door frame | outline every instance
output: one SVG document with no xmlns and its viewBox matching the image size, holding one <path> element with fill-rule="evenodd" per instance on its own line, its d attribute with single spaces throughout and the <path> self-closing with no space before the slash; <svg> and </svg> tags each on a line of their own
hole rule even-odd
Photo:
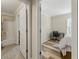
<svg viewBox="0 0 79 59">
<path fill-rule="evenodd" d="M 31 2 L 29 0 L 28 3 L 26 3 L 22 1 L 21 2 L 25 4 L 26 4 L 27 13 L 26 11 L 27 15 L 26 13 L 26 18 L 27 16 L 26 21 L 28 18 L 28 59 L 32 59 L 32 17 L 31 12 L 32 8 L 31 10 L 32 6 L 31 8 Z M 20 8 L 21 10 L 22 5 L 21 7 L 20 5 L 16 12 L 18 15 Z M 17 34 L 17 40 L 17 42 L 18 40 L 17 45 L 19 41 L 19 34 Z M 19 29 L 19 26 L 17 29 L 17 33 L 18 33 Z M 17 19 L 18 21 L 20 20 L 18 19 Z M 19 25 L 19 24 L 20 23 L 16 24 Z M 16 16 L 17 17 L 20 15 Z"/>
<path fill-rule="evenodd" d="M 78 50 L 77 50 L 78 46 L 77 45 L 78 44 L 78 33 L 77 32 L 78 32 L 78 29 L 77 28 L 78 28 L 78 0 L 72 0 L 72 2 L 71 3 L 73 7 L 72 7 L 72 59 L 77 59 L 78 56 L 77 55 L 78 54 Z M 41 54 L 38 53 L 41 51 L 41 39 L 40 36 L 41 36 L 40 30 L 41 30 L 41 28 L 40 25 L 42 24 L 40 23 L 41 22 L 41 18 L 40 17 L 41 14 L 40 14 L 41 12 L 40 12 L 40 4 L 39 4 L 39 0 L 37 0 L 36 4 L 37 4 L 37 7 L 36 8 L 37 8 L 37 32 L 38 34 L 37 34 L 37 45 L 38 47 L 37 48 L 38 50 L 36 51 L 37 52 L 37 57 L 38 57 L 38 59 L 41 59 Z M 39 42 L 40 42 L 40 43 Z M 39 48 L 39 49 L 38 48 Z"/>
</svg>

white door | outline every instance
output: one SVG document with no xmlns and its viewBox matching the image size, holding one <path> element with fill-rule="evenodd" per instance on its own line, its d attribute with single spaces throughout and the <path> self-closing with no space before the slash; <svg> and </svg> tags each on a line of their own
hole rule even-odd
<svg viewBox="0 0 79 59">
<path fill-rule="evenodd" d="M 19 26 L 20 34 L 20 50 L 23 55 L 25 58 L 26 59 L 27 58 L 26 55 L 26 40 L 27 42 L 26 36 L 27 38 L 26 33 L 26 17 L 27 19 L 26 14 L 26 6 L 25 5 L 20 9 L 19 16 L 20 28 Z"/>
</svg>

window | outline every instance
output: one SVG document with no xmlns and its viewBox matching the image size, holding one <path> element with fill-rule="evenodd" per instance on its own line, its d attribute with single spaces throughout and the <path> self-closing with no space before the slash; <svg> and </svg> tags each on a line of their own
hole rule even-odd
<svg viewBox="0 0 79 59">
<path fill-rule="evenodd" d="M 67 34 L 71 34 L 72 28 L 72 21 L 71 17 L 68 17 L 67 22 Z"/>
</svg>

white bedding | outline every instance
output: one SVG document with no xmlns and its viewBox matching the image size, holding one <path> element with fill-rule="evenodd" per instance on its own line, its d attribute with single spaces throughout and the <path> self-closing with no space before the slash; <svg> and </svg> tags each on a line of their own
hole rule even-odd
<svg viewBox="0 0 79 59">
<path fill-rule="evenodd" d="M 62 39 L 61 40 L 58 45 L 57 43 L 55 46 L 59 47 L 64 57 L 66 55 L 66 51 L 71 51 L 72 44 L 71 35 L 67 35 Z"/>
</svg>

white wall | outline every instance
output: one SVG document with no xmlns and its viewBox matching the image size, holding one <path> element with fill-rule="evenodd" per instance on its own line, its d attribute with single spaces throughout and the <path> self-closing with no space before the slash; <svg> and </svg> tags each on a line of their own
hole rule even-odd
<svg viewBox="0 0 79 59">
<path fill-rule="evenodd" d="M 7 17 L 3 16 L 4 21 L 5 25 L 4 24 L 5 28 L 4 28 L 6 33 L 5 40 L 1 43 L 3 43 L 3 47 L 4 46 L 12 44 L 16 44 L 15 33 L 15 28 L 14 23 L 15 25 L 14 21 L 15 21 L 14 17 L 10 16 L 5 16 Z"/>
<path fill-rule="evenodd" d="M 61 15 L 54 16 L 50 17 L 52 16 L 41 15 L 41 43 L 43 43 L 50 39 L 50 37 L 49 36 L 52 31 L 57 31 L 62 32 L 66 34 L 67 32 L 67 20 L 70 15 L 71 14 L 65 14 Z"/>
<path fill-rule="evenodd" d="M 79 43 L 78 38 L 78 19 L 79 21 L 78 16 L 78 0 L 72 0 L 72 43 L 73 41 L 72 46 L 72 59 L 78 59 L 78 41 Z"/>
<path fill-rule="evenodd" d="M 43 43 L 50 39 L 49 36 L 51 32 L 51 17 L 50 16 L 42 15 L 41 16 L 41 43 Z"/>
<path fill-rule="evenodd" d="M 67 33 L 67 20 L 70 15 L 71 14 L 62 14 L 64 15 L 59 15 L 51 17 L 51 25 L 52 31 L 57 31 L 65 33 Z"/>
<path fill-rule="evenodd" d="M 40 22 L 39 21 L 40 21 L 40 17 L 39 17 L 40 15 L 39 14 L 41 14 L 38 12 L 38 10 L 41 10 L 39 9 L 37 1 L 38 2 L 38 0 L 32 0 L 32 59 L 40 59 L 40 54 L 39 53 L 40 53 L 40 48 L 39 48 L 39 45 L 40 45 L 40 34 L 39 33 L 40 33 L 40 27 L 39 26 L 40 26 Z M 38 22 L 39 22 L 39 23 Z"/>
</svg>

